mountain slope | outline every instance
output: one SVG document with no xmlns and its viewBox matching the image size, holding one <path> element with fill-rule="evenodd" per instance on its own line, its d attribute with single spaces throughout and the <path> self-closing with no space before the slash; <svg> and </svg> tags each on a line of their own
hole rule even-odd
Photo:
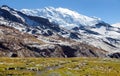
<svg viewBox="0 0 120 76">
<path fill-rule="evenodd" d="M 55 24 L 50 23 L 49 20 L 41 17 L 31 16 L 29 16 L 20 12 L 9 7 L 5 5 L 3 5 L 0 9 L 0 13 L 1 11 L 0 16 L 0 21 L 1 21 L 0 23 L 3 24 L 14 27 L 15 28 L 20 30 L 21 31 L 28 32 L 32 34 L 36 33 L 39 34 L 47 35 L 51 35 L 56 32 L 59 32 L 61 29 Z"/>
<path fill-rule="evenodd" d="M 39 42 L 39 40 L 45 43 L 45 45 L 34 45 L 33 44 L 26 47 L 30 49 L 29 50 L 37 52 L 37 56 L 50 57 L 74 57 L 79 56 L 77 57 L 84 56 L 88 56 L 101 57 L 105 57 L 108 55 L 110 55 L 117 52 L 118 54 L 120 51 L 120 32 L 119 28 L 114 27 L 97 18 L 94 18 L 82 15 L 77 13 L 77 12 L 62 8 L 56 8 L 56 9 L 51 7 L 42 9 L 37 9 L 37 13 L 36 14 L 36 10 L 31 10 L 26 12 L 26 15 L 24 9 L 24 13 L 23 13 L 17 10 L 15 10 L 5 5 L 1 7 L 0 8 L 0 24 L 3 25 L 17 29 L 23 33 L 27 33 L 36 37 Z M 31 15 L 31 11 L 33 12 Z M 72 28 L 71 26 L 72 23 Z"/>
<path fill-rule="evenodd" d="M 88 43 L 86 44 L 95 45 L 93 46 L 97 47 L 101 48 L 110 52 L 113 52 L 120 51 L 119 48 L 120 50 L 119 44 L 120 46 L 120 32 L 119 28 L 117 28 L 113 26 L 109 25 L 111 24 L 106 23 L 98 18 L 90 17 L 83 15 L 80 14 L 74 11 L 68 10 L 70 9 L 62 8 L 56 8 L 50 7 L 46 7 L 42 9 L 22 9 L 21 11 L 26 14 L 33 16 L 37 16 L 41 17 L 48 18 L 50 22 L 58 24 L 59 26 L 69 30 L 73 32 L 71 33 L 74 33 L 74 35 L 67 33 L 68 34 L 64 36 L 62 35 L 64 37 L 69 37 L 74 39 L 78 39 L 78 41 Z M 90 39 L 87 39 L 88 38 Z M 111 50 L 112 49 L 114 50 Z"/>
<path fill-rule="evenodd" d="M 81 56 L 89 57 L 106 57 L 106 54 L 105 56 L 106 51 L 90 46 L 89 46 L 85 44 L 73 42 L 72 44 L 64 45 L 66 44 L 61 44 L 57 43 L 59 44 L 48 43 L 36 38 L 36 37 L 33 36 L 26 33 L 19 32 L 19 31 L 13 28 L 7 26 L 1 25 L 0 26 L 0 57 L 83 57 Z M 78 45 L 80 46 L 82 47 L 78 47 Z M 69 42 L 69 40 L 66 41 Z"/>
<path fill-rule="evenodd" d="M 32 51 L 26 46 L 30 44 L 36 45 L 34 44 L 39 44 L 39 45 L 43 44 L 43 42 L 36 39 L 34 36 L 20 32 L 17 30 L 13 28 L 7 26 L 1 25 L 0 26 L 0 57 L 31 57 L 29 56 L 35 57 L 37 55 L 35 51 Z"/>
<path fill-rule="evenodd" d="M 73 30 L 81 33 L 87 34 L 98 35 L 96 36 L 101 35 L 103 35 L 108 37 L 112 37 L 110 36 L 115 34 L 118 35 L 119 35 L 119 33 L 115 31 L 118 31 L 118 28 L 115 28 L 110 25 L 107 23 L 106 23 L 99 18 L 84 16 L 86 15 L 82 15 L 74 11 L 64 8 L 56 8 L 50 7 L 46 7 L 42 9 L 22 9 L 21 11 L 26 14 L 28 15 L 35 16 L 43 17 L 49 19 L 50 22 L 57 24 L 61 27 L 62 27 L 69 30 Z"/>
</svg>

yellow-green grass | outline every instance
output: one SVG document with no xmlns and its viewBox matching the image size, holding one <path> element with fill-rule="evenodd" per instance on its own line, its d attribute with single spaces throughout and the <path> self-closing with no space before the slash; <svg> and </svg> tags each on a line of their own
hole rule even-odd
<svg viewBox="0 0 120 76">
<path fill-rule="evenodd" d="M 15 76 L 120 76 L 120 60 L 118 59 L 101 58 L 88 58 L 84 57 L 78 58 L 8 58 L 2 57 L 4 58 L 0 58 L 0 76 L 8 76 L 6 75 Z"/>
</svg>

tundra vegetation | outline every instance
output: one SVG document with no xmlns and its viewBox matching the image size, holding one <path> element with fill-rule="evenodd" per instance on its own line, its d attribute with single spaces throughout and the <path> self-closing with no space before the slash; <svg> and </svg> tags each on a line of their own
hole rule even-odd
<svg viewBox="0 0 120 76">
<path fill-rule="evenodd" d="M 89 58 L 85 57 L 77 58 L 9 58 L 3 57 L 1 58 L 0 59 L 0 76 L 120 76 L 120 60 L 118 59 L 102 58 Z"/>
</svg>

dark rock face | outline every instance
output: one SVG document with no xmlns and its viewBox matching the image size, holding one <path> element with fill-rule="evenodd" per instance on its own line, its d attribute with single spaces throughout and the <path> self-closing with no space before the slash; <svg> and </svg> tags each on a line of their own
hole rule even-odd
<svg viewBox="0 0 120 76">
<path fill-rule="evenodd" d="M 116 53 L 115 53 L 108 55 L 110 58 L 120 58 L 120 53 L 118 52 Z"/>
<path fill-rule="evenodd" d="M 84 33 L 96 35 L 100 35 L 100 34 L 94 31 L 89 30 L 88 28 L 94 28 L 96 27 L 84 26 L 79 26 L 81 27 L 76 27 L 71 30 L 75 30 L 74 31 L 84 30 Z"/>
<path fill-rule="evenodd" d="M 108 24 L 104 22 L 102 22 L 97 24 L 96 23 L 95 27 L 100 28 L 102 26 L 106 27 L 106 29 L 108 29 L 112 27 L 113 26 L 111 26 Z"/>
<path fill-rule="evenodd" d="M 111 37 L 106 37 L 106 40 L 107 38 L 110 42 L 111 43 L 112 43 L 116 44 L 120 42 L 120 40 L 119 39 L 109 38 Z"/>
<path fill-rule="evenodd" d="M 18 57 L 18 55 L 14 53 L 10 56 L 13 57 Z"/>
<path fill-rule="evenodd" d="M 107 52 L 101 49 L 96 48 L 92 46 L 89 46 L 85 44 L 79 44 L 81 43 L 75 44 L 75 43 L 71 46 L 67 46 L 61 45 L 62 49 L 64 53 L 67 57 L 106 57 L 105 53 Z"/>
<path fill-rule="evenodd" d="M 77 52 L 77 50 L 73 48 L 72 48 L 69 46 L 62 46 L 62 49 L 64 53 L 67 57 L 75 57 L 75 52 Z"/>
<path fill-rule="evenodd" d="M 1 9 L 0 10 L 2 13 L 0 15 L 1 16 L 8 20 L 13 21 L 20 23 L 22 23 L 22 20 L 13 15 L 9 12 L 5 10 Z"/>
<path fill-rule="evenodd" d="M 39 23 L 39 28 L 40 27 L 43 29 L 50 29 L 54 31 L 59 32 L 60 30 L 59 26 L 55 24 L 50 23 L 48 19 L 43 18 L 34 16 L 27 16 L 23 14 L 23 15 L 36 22 Z M 38 25 L 34 25 L 34 27 L 37 26 L 38 26 Z"/>
<path fill-rule="evenodd" d="M 18 18 L 14 15 L 12 14 L 8 11 L 1 8 L 0 7 L 0 12 L 1 12 L 0 16 L 1 16 L 8 20 L 13 21 L 20 23 L 22 23 L 22 20 Z M 7 6 L 3 5 L 2 7 L 9 8 L 11 10 L 9 11 L 13 11 L 15 10 Z"/>
<path fill-rule="evenodd" d="M 46 46 L 47 47 L 43 49 L 34 47 L 29 47 L 30 50 L 35 51 L 39 54 L 39 57 L 69 57 L 67 58 L 72 57 L 108 57 L 104 54 L 107 53 L 103 50 L 99 49 L 94 49 L 87 47 L 89 48 L 83 49 L 79 49 L 83 47 L 79 47 L 76 45 L 75 44 L 73 48 L 73 46 L 59 45 L 54 45 L 53 44 L 54 48 L 50 48 Z"/>
<path fill-rule="evenodd" d="M 74 32 L 75 33 L 71 32 L 70 34 L 70 38 L 75 39 L 80 39 L 78 36 L 78 34 Z"/>
<path fill-rule="evenodd" d="M 20 32 L 17 30 L 13 28 L 7 26 L 1 25 L 0 26 L 0 56 L 3 57 L 106 57 L 105 54 L 107 52 L 101 49 L 95 48 L 95 47 L 80 43 L 76 43 L 76 42 L 71 43 L 72 45 L 56 44 L 51 44 L 45 43 L 42 41 L 37 39 L 33 36 L 25 33 Z M 69 39 L 65 39 L 68 41 L 69 43 Z"/>
</svg>

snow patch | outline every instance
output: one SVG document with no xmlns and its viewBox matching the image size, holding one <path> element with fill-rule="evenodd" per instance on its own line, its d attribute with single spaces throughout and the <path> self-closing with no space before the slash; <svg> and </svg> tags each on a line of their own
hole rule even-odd
<svg viewBox="0 0 120 76">
<path fill-rule="evenodd" d="M 112 24 L 113 28 L 114 27 L 120 28 L 120 23 L 115 23 L 117 24 Z"/>
</svg>

